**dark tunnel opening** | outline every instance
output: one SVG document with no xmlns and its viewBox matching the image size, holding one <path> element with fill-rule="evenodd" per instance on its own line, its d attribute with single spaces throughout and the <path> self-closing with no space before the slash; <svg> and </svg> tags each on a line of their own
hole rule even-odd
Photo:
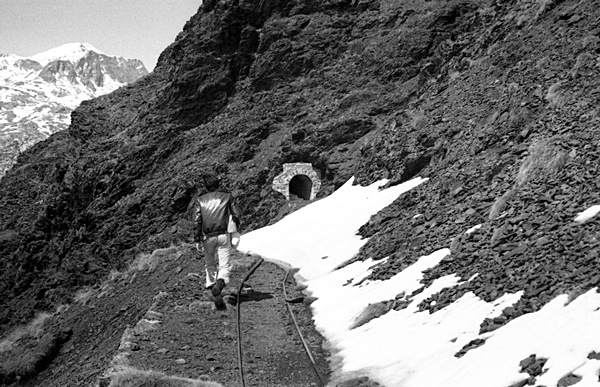
<svg viewBox="0 0 600 387">
<path fill-rule="evenodd" d="M 296 175 L 290 180 L 289 185 L 290 200 L 293 200 L 295 196 L 300 199 L 306 200 L 310 200 L 311 197 L 312 185 L 313 184 L 311 179 L 305 175 Z"/>
</svg>

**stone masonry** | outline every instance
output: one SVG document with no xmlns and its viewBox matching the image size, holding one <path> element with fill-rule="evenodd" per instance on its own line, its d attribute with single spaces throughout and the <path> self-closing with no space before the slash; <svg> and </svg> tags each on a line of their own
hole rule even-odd
<svg viewBox="0 0 600 387">
<path fill-rule="evenodd" d="M 283 173 L 275 177 L 273 181 L 273 189 L 283 194 L 287 200 L 292 200 L 300 195 L 294 193 L 294 187 L 290 193 L 290 182 L 294 183 L 293 179 L 295 178 L 295 184 L 291 184 L 296 188 L 299 184 L 302 189 L 309 189 L 309 197 L 304 199 L 313 200 L 318 192 L 321 185 L 319 173 L 310 163 L 285 163 L 283 166 Z"/>
</svg>

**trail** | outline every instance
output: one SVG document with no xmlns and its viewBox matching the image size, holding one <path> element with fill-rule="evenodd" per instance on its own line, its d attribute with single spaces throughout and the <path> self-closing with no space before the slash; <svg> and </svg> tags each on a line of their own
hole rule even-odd
<svg viewBox="0 0 600 387">
<path fill-rule="evenodd" d="M 139 369 L 153 369 L 172 375 L 197 378 L 203 375 L 226 386 L 241 386 L 237 357 L 236 309 L 229 304 L 226 311 L 215 311 L 209 293 L 203 290 L 200 282 L 203 277 L 180 273 L 178 279 L 154 305 L 159 321 L 157 327 L 141 334 L 136 340 L 139 346 L 128 357 L 129 364 Z M 286 272 L 271 262 L 263 262 L 247 282 L 253 289 L 240 298 L 243 363 L 246 386 L 281 386 L 292 387 L 318 386 L 319 382 L 285 305 L 282 283 Z M 322 337 L 313 329 L 310 308 L 307 304 L 300 302 L 291 305 L 299 326 L 314 357 L 321 375 L 329 375 L 326 353 L 322 348 Z M 224 294 L 234 293 L 254 258 L 238 256 L 230 285 L 224 290 Z M 288 297 L 298 299 L 303 295 L 295 290 L 293 280 L 288 280 Z"/>
</svg>

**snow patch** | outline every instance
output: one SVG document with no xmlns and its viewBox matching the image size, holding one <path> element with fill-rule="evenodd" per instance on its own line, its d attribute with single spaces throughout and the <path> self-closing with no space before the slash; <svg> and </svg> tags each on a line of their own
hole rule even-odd
<svg viewBox="0 0 600 387">
<path fill-rule="evenodd" d="M 482 226 L 482 224 L 478 224 L 478 225 L 472 227 L 465 232 L 465 234 L 470 234 L 472 233 L 478 229 L 480 229 Z"/>
<path fill-rule="evenodd" d="M 33 113 L 36 107 L 35 105 L 27 105 L 23 106 L 19 106 L 15 107 L 12 111 L 16 116 L 13 120 L 13 122 L 18 122 L 27 117 Z"/>
<path fill-rule="evenodd" d="M 600 205 L 594 205 L 582 212 L 578 214 L 578 216 L 573 220 L 577 223 L 578 223 L 582 224 L 586 222 L 597 215 L 600 211 Z"/>
</svg>

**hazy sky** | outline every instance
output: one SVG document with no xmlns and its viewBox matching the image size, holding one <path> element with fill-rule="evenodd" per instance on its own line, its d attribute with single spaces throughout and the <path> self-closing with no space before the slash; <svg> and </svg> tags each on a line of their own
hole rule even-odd
<svg viewBox="0 0 600 387">
<path fill-rule="evenodd" d="M 153 69 L 162 50 L 172 43 L 187 21 L 195 14 L 202 2 L 201 0 L 0 0 L 0 53 L 8 53 L 23 56 L 30 56 L 67 43 L 86 42 L 108 55 L 114 55 L 142 60 L 149 71 Z"/>
</svg>

